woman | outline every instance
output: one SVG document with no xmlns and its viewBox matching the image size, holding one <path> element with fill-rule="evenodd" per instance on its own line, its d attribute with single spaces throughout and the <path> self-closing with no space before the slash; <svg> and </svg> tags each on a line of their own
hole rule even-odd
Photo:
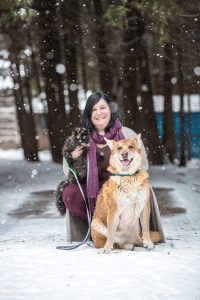
<svg viewBox="0 0 200 300">
<path fill-rule="evenodd" d="M 94 92 L 88 99 L 84 111 L 81 125 L 90 130 L 90 134 L 91 138 L 88 156 L 87 181 L 87 189 L 86 184 L 82 184 L 82 189 L 88 201 L 90 213 L 93 213 L 98 192 L 104 182 L 108 179 L 109 175 L 107 169 L 109 162 L 110 150 L 104 139 L 105 136 L 108 139 L 117 141 L 123 139 L 127 139 L 137 137 L 136 133 L 127 127 L 123 127 L 118 118 L 119 114 L 114 108 L 107 95 L 102 92 Z M 87 228 L 87 222 L 87 216 L 85 203 L 77 184 L 73 184 L 67 186 L 64 190 L 62 195 L 67 211 L 70 215 L 71 224 L 67 223 L 67 230 L 70 236 L 72 237 L 67 240 L 77 240 L 84 237 L 84 233 Z M 150 222 L 150 228 L 153 230 L 158 230 L 162 234 L 164 242 L 164 236 L 160 219 L 159 211 L 154 193 L 152 192 L 151 210 L 152 210 Z M 144 147 L 142 144 L 142 150 L 144 159 L 142 169 L 148 170 L 148 162 L 146 152 Z M 71 153 L 72 159 L 75 159 L 82 154 L 82 147 L 79 146 Z M 64 162 L 63 167 L 64 174 L 68 176 L 69 171 L 68 167 Z M 81 232 L 81 227 L 84 228 Z"/>
</svg>

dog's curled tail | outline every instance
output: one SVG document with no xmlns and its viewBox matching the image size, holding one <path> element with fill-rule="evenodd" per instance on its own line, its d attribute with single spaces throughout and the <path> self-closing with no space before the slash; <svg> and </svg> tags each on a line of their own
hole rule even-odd
<svg viewBox="0 0 200 300">
<path fill-rule="evenodd" d="M 151 241 L 156 244 L 157 243 L 161 241 L 162 239 L 162 234 L 161 236 L 160 232 L 156 231 L 151 231 L 150 234 Z"/>
<path fill-rule="evenodd" d="M 57 187 L 54 193 L 54 197 L 56 205 L 57 208 L 61 215 L 64 215 L 66 212 L 66 208 L 62 198 L 62 194 L 65 186 L 67 186 L 68 182 L 66 181 L 61 181 Z"/>
</svg>

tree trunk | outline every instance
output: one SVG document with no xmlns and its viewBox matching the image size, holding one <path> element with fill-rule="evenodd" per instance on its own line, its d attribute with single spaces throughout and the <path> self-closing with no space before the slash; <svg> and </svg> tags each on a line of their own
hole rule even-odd
<svg viewBox="0 0 200 300">
<path fill-rule="evenodd" d="M 165 153 L 169 159 L 173 164 L 175 157 L 176 159 L 176 144 L 175 139 L 174 120 L 172 106 L 172 86 L 171 79 L 173 76 L 173 56 L 171 44 L 167 43 L 164 47 L 164 79 L 163 83 L 164 95 L 164 107 L 163 120 L 164 122 L 163 127 L 164 131 L 163 138 L 163 142 Z"/>
<path fill-rule="evenodd" d="M 45 2 L 35 1 L 36 8 L 39 12 L 38 22 L 38 26 L 40 31 L 40 40 L 39 44 L 40 56 L 42 64 L 42 72 L 47 102 L 48 109 L 47 116 L 47 123 L 52 155 L 54 162 L 61 162 L 62 158 L 62 149 L 65 137 L 67 122 L 65 108 L 63 73 L 63 66 L 62 66 L 60 45 L 58 31 L 58 22 L 56 12 L 56 1 L 52 0 L 51 2 Z M 60 63 L 61 65 L 61 73 L 58 69 Z M 48 10 L 48 14 L 46 13 Z"/>
<path fill-rule="evenodd" d="M 191 100 L 190 95 L 189 93 L 187 97 L 188 109 L 188 115 L 187 122 L 188 120 L 187 125 L 188 123 L 187 130 L 188 130 L 187 135 L 188 148 L 188 152 L 187 159 L 190 160 L 191 160 L 192 153 L 191 155 L 192 149 L 192 126 L 191 128 L 192 123 L 191 108 Z"/>
<path fill-rule="evenodd" d="M 12 66 L 13 81 L 15 86 L 14 91 L 15 100 L 16 104 L 17 111 L 17 115 L 20 131 L 22 147 L 23 147 L 24 155 L 27 160 L 34 161 L 38 161 L 38 149 L 37 145 L 36 138 L 35 124 L 32 115 L 26 111 L 25 106 L 24 99 L 22 82 L 20 72 L 18 56 L 14 53 L 15 51 L 15 46 L 14 44 L 11 50 L 10 59 Z"/>
<path fill-rule="evenodd" d="M 27 30 L 28 42 L 31 48 L 32 53 L 31 54 L 31 62 L 32 78 L 33 76 L 36 83 L 37 93 L 38 94 L 40 94 L 42 92 L 41 79 L 41 74 L 39 66 L 39 62 L 37 58 L 37 54 L 36 51 L 35 46 L 32 40 L 32 35 L 30 29 L 28 28 Z"/>
<path fill-rule="evenodd" d="M 184 98 L 183 85 L 183 81 L 182 62 L 182 51 L 179 47 L 178 52 L 178 70 L 179 86 L 180 104 L 180 161 L 179 166 L 184 166 L 186 165 L 185 150 L 185 141 L 184 122 L 184 101 L 183 96 Z"/>
<path fill-rule="evenodd" d="M 79 28 L 78 28 L 77 24 L 79 24 L 79 0 L 76 1 L 70 0 L 62 2 L 60 13 L 61 13 L 64 30 L 63 38 L 65 51 L 65 62 L 67 77 L 68 89 L 68 93 L 70 109 L 70 125 L 73 129 L 80 121 L 80 114 L 78 96 L 77 60 L 77 48 L 78 40 L 77 42 Z M 73 19 L 72 17 L 73 14 Z"/>
<path fill-rule="evenodd" d="M 32 97 L 31 84 L 30 71 L 28 62 L 28 58 L 26 56 L 25 67 L 25 86 L 26 94 L 28 101 L 29 109 L 29 113 L 27 113 L 28 120 L 29 134 L 28 141 L 27 141 L 29 149 L 31 149 L 31 152 L 34 153 L 34 159 L 31 160 L 39 161 L 38 160 L 38 145 L 36 136 L 37 136 L 36 126 L 35 122 L 33 109 L 32 106 Z"/>
<path fill-rule="evenodd" d="M 149 162 L 155 165 L 163 164 L 164 160 L 163 153 L 163 149 L 160 142 L 158 132 L 157 126 L 156 115 L 154 110 L 153 99 L 153 94 L 152 89 L 150 72 L 149 65 L 149 60 L 147 50 L 143 45 L 141 60 L 140 69 L 141 87 L 142 109 L 141 113 L 142 121 L 141 125 L 144 143 L 147 146 Z"/>
<path fill-rule="evenodd" d="M 93 0 L 94 10 L 95 23 L 93 24 L 95 25 L 94 32 L 95 30 L 96 52 L 97 62 L 99 74 L 101 89 L 110 96 L 112 95 L 113 78 L 112 73 L 112 66 L 111 59 L 108 54 L 106 35 L 105 22 L 103 9 L 101 0 Z"/>
<path fill-rule="evenodd" d="M 81 30 L 80 29 L 79 36 L 79 47 L 80 59 L 81 73 L 83 88 L 85 93 L 87 92 L 88 88 L 87 79 L 86 64 L 85 51 L 83 43 L 83 38 Z"/>
<path fill-rule="evenodd" d="M 140 27 L 139 23 L 141 18 L 139 11 L 134 8 L 128 0 L 126 7 L 127 10 L 126 15 L 127 23 L 124 29 L 123 38 L 123 46 L 124 44 L 123 53 L 123 72 L 122 76 L 123 94 L 123 100 L 125 115 L 125 125 L 137 131 L 139 130 L 138 121 L 139 115 L 139 111 L 137 101 L 138 88 L 137 77 L 138 77 L 137 70 L 137 60 L 139 55 L 138 51 L 139 47 L 139 42 L 141 38 L 141 34 L 139 31 Z"/>
</svg>

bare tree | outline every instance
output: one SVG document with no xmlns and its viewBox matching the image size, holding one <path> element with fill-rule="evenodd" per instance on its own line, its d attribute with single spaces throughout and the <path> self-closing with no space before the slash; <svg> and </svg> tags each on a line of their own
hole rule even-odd
<svg viewBox="0 0 200 300">
<path fill-rule="evenodd" d="M 138 82 L 137 61 L 139 56 L 139 52 L 141 37 L 143 32 L 141 32 L 141 26 L 144 27 L 140 24 L 141 20 L 141 15 L 139 11 L 130 3 L 133 1 L 127 1 L 126 7 L 126 23 L 124 27 L 123 34 L 123 72 L 122 76 L 123 96 L 123 102 L 125 113 L 125 123 L 128 127 L 132 128 L 137 131 L 139 130 L 138 122 L 139 116 L 139 111 L 137 102 L 138 88 Z"/>
<path fill-rule="evenodd" d="M 173 164 L 175 157 L 176 159 L 176 144 L 175 140 L 174 119 L 172 107 L 172 84 L 171 80 L 173 76 L 173 49 L 172 44 L 168 43 L 167 42 L 164 46 L 164 77 L 163 81 L 164 99 L 164 115 L 163 113 L 164 121 L 163 129 L 164 128 L 163 142 L 165 153 L 169 159 Z"/>
<path fill-rule="evenodd" d="M 179 166 L 184 166 L 186 165 L 185 150 L 185 138 L 184 121 L 185 117 L 184 116 L 184 101 L 183 96 L 184 98 L 183 80 L 182 61 L 182 49 L 180 48 L 178 48 L 178 76 L 179 86 L 180 104 L 180 161 Z"/>
<path fill-rule="evenodd" d="M 140 64 L 141 90 L 142 107 L 141 118 L 141 127 L 142 129 L 144 142 L 148 150 L 148 154 L 150 163 L 155 164 L 163 164 L 164 157 L 163 154 L 163 149 L 161 143 L 159 139 L 156 119 L 156 115 L 154 110 L 153 99 L 153 95 L 150 72 L 149 59 L 147 49 L 143 46 L 141 59 Z"/>
<path fill-rule="evenodd" d="M 18 49 L 17 44 L 20 42 L 18 38 L 15 44 L 14 40 L 14 36 L 12 40 L 12 45 L 10 49 L 10 57 L 12 68 L 11 70 L 13 75 L 13 81 L 15 86 L 14 91 L 17 115 L 20 131 L 22 146 L 24 151 L 24 155 L 27 160 L 34 161 L 38 161 L 38 147 L 36 138 L 37 134 L 36 132 L 35 125 L 34 115 L 32 109 L 32 97 L 30 91 L 30 83 L 29 78 L 25 78 L 25 85 L 28 98 L 28 110 L 26 110 L 25 96 L 23 90 L 23 84 L 20 72 L 19 52 L 16 50 Z M 15 29 L 13 33 L 17 38 Z"/>
<path fill-rule="evenodd" d="M 107 42 L 106 31 L 104 13 L 102 2 L 101 0 L 93 0 L 94 14 L 94 30 L 96 45 L 96 52 L 95 50 L 97 61 L 98 69 L 100 81 L 100 85 L 102 90 L 110 95 L 112 94 L 112 92 L 113 80 L 111 59 L 108 54 Z"/>
<path fill-rule="evenodd" d="M 76 126 L 80 119 L 80 115 L 78 97 L 78 76 L 77 72 L 78 64 L 77 52 L 79 24 L 79 0 L 75 1 L 71 0 L 65 0 L 60 6 L 60 15 L 62 19 L 61 22 L 63 25 L 63 31 L 64 53 L 64 57 L 66 69 L 68 89 L 68 94 L 70 109 L 70 125 L 72 128 Z"/>
<path fill-rule="evenodd" d="M 58 31 L 58 23 L 56 7 L 57 7 L 55 0 L 49 2 L 34 0 L 34 7 L 39 12 L 38 21 L 38 26 L 39 36 L 38 45 L 40 53 L 40 58 L 42 66 L 42 73 L 48 108 L 47 117 L 47 123 L 52 155 L 54 161 L 59 162 L 62 160 L 62 149 L 66 133 L 65 130 L 67 125 L 67 121 L 65 109 L 64 87 L 63 70 L 60 45 L 60 37 Z"/>
</svg>

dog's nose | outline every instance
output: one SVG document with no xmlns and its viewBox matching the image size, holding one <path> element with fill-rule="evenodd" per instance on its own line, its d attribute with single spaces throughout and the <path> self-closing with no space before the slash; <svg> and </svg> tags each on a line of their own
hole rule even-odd
<svg viewBox="0 0 200 300">
<path fill-rule="evenodd" d="M 127 159 L 128 157 L 128 152 L 126 151 L 125 150 L 122 154 L 123 159 Z"/>
</svg>

